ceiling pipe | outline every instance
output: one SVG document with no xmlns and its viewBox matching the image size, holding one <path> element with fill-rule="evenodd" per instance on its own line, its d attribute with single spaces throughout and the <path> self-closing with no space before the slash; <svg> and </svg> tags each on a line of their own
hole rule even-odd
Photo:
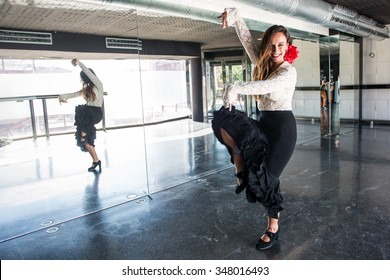
<svg viewBox="0 0 390 280">
<path fill-rule="evenodd" d="M 217 1 L 217 3 L 221 2 L 222 4 L 213 3 L 213 5 L 207 6 L 207 4 L 202 5 L 197 2 L 193 4 L 187 0 L 166 0 L 168 1 L 160 0 L 75 0 L 78 2 L 94 5 L 100 5 L 110 7 L 109 6 L 134 10 L 134 14 L 138 10 L 170 16 L 181 17 L 208 22 L 216 24 L 221 24 L 221 20 L 219 17 L 225 6 L 220 0 Z M 296 27 L 289 26 L 289 30 L 292 36 L 296 38 L 303 38 L 316 40 L 319 34 L 324 35 L 328 34 L 328 30 L 325 31 L 325 28 L 321 27 L 322 29 L 314 28 L 310 31 L 305 30 L 303 31 Z M 255 19 L 252 15 L 250 18 L 246 18 L 246 21 L 249 28 L 254 31 L 264 32 L 272 24 L 268 22 L 263 22 Z M 232 6 L 229 0 L 226 7 Z"/>
<path fill-rule="evenodd" d="M 368 37 L 372 39 L 379 40 L 390 38 L 388 28 L 379 24 L 374 19 L 357 14 L 357 12 L 338 5 L 333 5 L 321 0 L 281 0 L 277 1 L 273 0 L 235 0 L 235 2 L 243 4 L 247 6 L 300 19 L 306 21 L 319 24 L 323 26 L 347 33 L 363 37 Z M 172 1 L 167 2 L 156 0 L 79 0 L 79 2 L 94 4 L 110 5 L 134 9 L 138 9 L 175 16 L 185 17 L 220 24 L 220 19 L 216 18 L 220 15 L 220 12 L 215 12 L 186 5 L 172 3 Z"/>
<path fill-rule="evenodd" d="M 241 3 L 251 7 L 259 8 L 260 9 L 293 17 L 319 24 L 326 27 L 362 37 L 368 37 L 372 39 L 379 40 L 390 38 L 389 33 L 389 29 L 385 26 L 379 24 L 373 19 L 359 14 L 355 11 L 339 5 L 334 5 L 321 0 L 285 0 L 281 1 L 269 0 L 235 0 L 235 2 Z"/>
<path fill-rule="evenodd" d="M 221 12 L 215 12 L 208 10 L 175 3 L 156 0 L 79 0 L 77 1 L 90 4 L 102 4 L 108 6 L 112 5 L 113 6 L 127 8 L 137 10 L 137 9 L 152 12 L 160 13 L 165 14 L 171 16 L 183 17 L 215 23 L 221 23 L 221 19 L 217 18 L 221 15 Z M 179 3 L 181 1 L 176 1 Z"/>
</svg>

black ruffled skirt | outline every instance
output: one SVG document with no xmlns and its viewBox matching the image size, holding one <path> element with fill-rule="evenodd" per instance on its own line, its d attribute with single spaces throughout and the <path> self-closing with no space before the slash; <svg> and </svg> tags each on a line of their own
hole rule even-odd
<svg viewBox="0 0 390 280">
<path fill-rule="evenodd" d="M 103 117 L 103 115 L 101 107 L 90 106 L 84 105 L 78 105 L 75 109 L 75 121 L 74 125 L 76 126 L 76 130 L 75 137 L 77 142 L 77 146 L 80 147 L 81 151 L 86 152 L 85 142 L 94 147 L 94 141 L 96 138 L 96 129 L 95 125 L 101 121 Z M 86 137 L 81 137 L 81 133 L 82 131 L 86 133 Z"/>
<path fill-rule="evenodd" d="M 249 182 L 248 187 L 251 193 L 256 196 L 256 200 L 262 204 L 266 209 L 269 217 L 278 218 L 278 212 L 282 211 L 283 198 L 280 192 L 280 182 L 279 178 L 282 172 L 292 155 L 296 142 L 296 125 L 295 118 L 291 111 L 261 111 L 259 121 L 254 120 L 246 116 L 246 114 L 233 108 L 232 112 L 223 107 L 219 110 L 214 112 L 214 118 L 212 122 L 212 127 L 215 135 L 220 142 L 226 146 L 223 142 L 219 131 L 222 127 L 235 141 L 239 151 L 233 151 L 242 155 L 249 171 Z M 228 151 L 231 156 L 231 162 L 233 163 L 232 153 L 231 149 L 227 147 Z"/>
<path fill-rule="evenodd" d="M 233 164 L 233 152 L 243 156 L 248 168 L 255 172 L 259 169 L 264 157 L 267 152 L 267 143 L 268 141 L 265 135 L 261 130 L 257 121 L 246 116 L 244 112 L 238 110 L 237 111 L 233 105 L 231 112 L 228 108 L 222 107 L 218 111 L 214 111 L 213 115 L 212 126 L 213 131 L 219 142 L 225 145 L 231 157 L 231 161 Z M 221 127 L 235 140 L 238 151 L 232 151 L 223 141 L 220 132 Z"/>
</svg>

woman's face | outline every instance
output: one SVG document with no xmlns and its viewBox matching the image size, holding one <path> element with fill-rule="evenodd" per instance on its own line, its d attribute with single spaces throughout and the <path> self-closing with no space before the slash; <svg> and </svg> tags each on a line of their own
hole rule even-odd
<svg viewBox="0 0 390 280">
<path fill-rule="evenodd" d="M 271 38 L 271 50 L 272 48 L 271 58 L 273 62 L 278 64 L 284 62 L 284 56 L 288 48 L 287 38 L 286 37 L 283 32 L 276 32 Z"/>
</svg>

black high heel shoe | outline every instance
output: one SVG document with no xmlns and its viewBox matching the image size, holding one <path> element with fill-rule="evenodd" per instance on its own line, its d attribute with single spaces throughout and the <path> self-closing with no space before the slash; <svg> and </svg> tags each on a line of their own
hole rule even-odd
<svg viewBox="0 0 390 280">
<path fill-rule="evenodd" d="M 234 175 L 239 179 L 241 179 L 241 184 L 236 186 L 235 193 L 238 194 L 240 193 L 247 187 L 249 179 L 249 172 L 248 168 L 245 167 L 244 170 L 241 171 Z"/>
<path fill-rule="evenodd" d="M 99 166 L 99 172 L 101 172 L 101 162 L 100 160 L 96 162 L 93 162 L 91 167 L 88 168 L 88 172 L 92 172 L 96 171 L 96 167 Z"/>
<path fill-rule="evenodd" d="M 273 233 L 268 230 L 266 230 L 265 235 L 267 235 L 268 236 L 270 240 L 269 242 L 265 242 L 260 238 L 256 244 L 256 249 L 261 250 L 265 250 L 270 248 L 275 244 L 278 239 L 280 230 L 280 227 L 277 232 Z"/>
</svg>

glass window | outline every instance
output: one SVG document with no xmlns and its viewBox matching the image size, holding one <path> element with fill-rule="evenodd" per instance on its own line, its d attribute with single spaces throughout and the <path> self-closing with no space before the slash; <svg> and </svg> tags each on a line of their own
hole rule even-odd
<svg viewBox="0 0 390 280">
<path fill-rule="evenodd" d="M 185 60 L 146 60 L 131 59 L 127 60 L 82 60 L 86 66 L 93 69 L 102 82 L 106 94 L 104 103 L 106 128 L 136 125 L 151 122 L 173 119 L 190 115 L 187 94 L 187 88 Z M 0 109 L 1 113 L 0 126 L 0 137 L 32 137 L 32 132 L 29 101 L 19 103 L 15 101 L 30 98 L 34 108 L 37 136 L 45 135 L 46 131 L 44 116 L 44 108 L 42 99 L 46 100 L 49 134 L 55 134 L 74 131 L 74 107 L 85 102 L 82 97 L 69 99 L 67 103 L 60 105 L 56 96 L 60 94 L 78 91 L 81 87 L 79 74 L 81 68 L 72 66 L 69 60 L 17 60 L 5 59 L 1 62 L 3 66 L 0 72 L 0 82 L 2 86 L 0 90 Z M 102 122 L 96 126 L 102 129 Z M 23 128 L 20 123 L 24 123 Z"/>
</svg>

